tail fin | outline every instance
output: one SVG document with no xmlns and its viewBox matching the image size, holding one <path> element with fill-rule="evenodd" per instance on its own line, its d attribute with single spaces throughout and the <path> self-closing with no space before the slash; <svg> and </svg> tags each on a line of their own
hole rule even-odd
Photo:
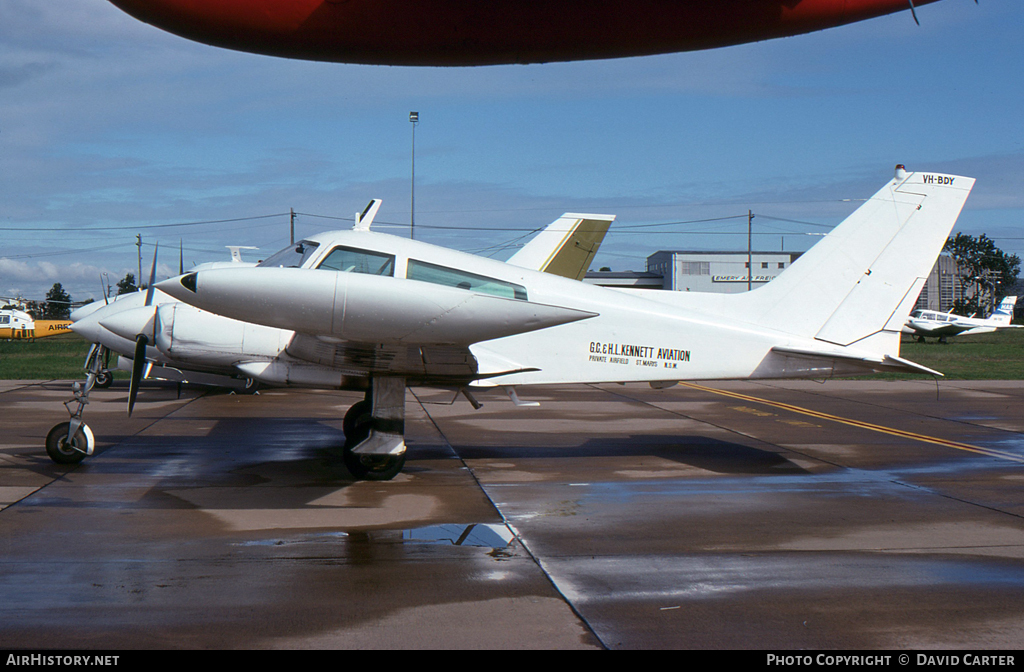
<svg viewBox="0 0 1024 672">
<path fill-rule="evenodd" d="M 921 172 L 909 173 L 897 165 L 896 176 L 861 207 L 769 284 L 744 295 L 748 319 L 767 327 L 840 346 L 857 345 L 858 349 L 885 354 L 898 354 L 899 334 L 975 182 L 974 178 Z"/>
<path fill-rule="evenodd" d="M 989 318 L 990 321 L 997 322 L 1003 324 L 1010 324 L 1012 319 L 1017 296 L 1005 296 L 1002 300 L 998 307 Z"/>
<path fill-rule="evenodd" d="M 567 213 L 549 225 L 506 262 L 510 264 L 582 281 L 614 217 L 610 215 L 577 214 Z"/>
</svg>

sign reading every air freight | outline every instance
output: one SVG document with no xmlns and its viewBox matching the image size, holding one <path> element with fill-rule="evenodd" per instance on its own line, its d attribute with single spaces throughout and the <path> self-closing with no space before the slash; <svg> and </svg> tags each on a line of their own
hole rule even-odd
<svg viewBox="0 0 1024 672">
<path fill-rule="evenodd" d="M 748 280 L 747 276 L 743 275 L 715 275 L 711 277 L 713 282 L 747 282 Z M 777 276 L 763 275 L 758 275 L 751 278 L 751 282 L 768 282 L 774 279 Z"/>
</svg>

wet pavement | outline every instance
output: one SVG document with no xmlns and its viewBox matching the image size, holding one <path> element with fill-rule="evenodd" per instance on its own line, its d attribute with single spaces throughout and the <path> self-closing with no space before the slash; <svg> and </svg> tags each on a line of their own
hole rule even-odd
<svg viewBox="0 0 1024 672">
<path fill-rule="evenodd" d="M 49 427 L 65 420 L 69 383 L 0 380 L 0 648 L 845 648 L 1017 648 L 1024 632 L 1024 382 L 991 381 L 713 383 L 656 390 L 638 384 L 519 389 L 520 397 L 541 407 L 515 407 L 501 391 L 480 392 L 481 410 L 449 392 L 415 389 L 407 394 L 408 461 L 401 476 L 388 483 L 353 482 L 337 454 L 344 411 L 362 395 L 341 392 L 269 389 L 254 397 L 172 386 L 146 385 L 129 420 L 124 383 L 94 394 L 85 415 L 97 438 L 97 454 L 75 467 L 54 466 L 41 446 Z"/>
</svg>

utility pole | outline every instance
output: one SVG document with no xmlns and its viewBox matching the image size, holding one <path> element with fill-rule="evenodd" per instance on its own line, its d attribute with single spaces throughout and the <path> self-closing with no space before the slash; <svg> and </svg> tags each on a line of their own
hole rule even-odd
<svg viewBox="0 0 1024 672">
<path fill-rule="evenodd" d="M 141 238 L 141 234 L 137 234 L 138 261 L 138 275 L 135 283 L 137 288 L 141 288 Z"/>
<path fill-rule="evenodd" d="M 748 261 L 747 265 L 748 269 L 748 291 L 752 290 L 752 274 L 753 270 L 752 259 L 752 222 L 753 216 L 751 210 L 748 210 Z"/>
<path fill-rule="evenodd" d="M 294 244 L 295 222 L 295 218 L 296 214 L 293 208 L 290 208 L 290 244 L 292 245 Z"/>
<path fill-rule="evenodd" d="M 419 119 L 418 112 L 412 110 L 409 114 L 409 120 L 412 124 L 412 139 L 411 162 L 411 202 L 410 225 L 410 238 L 414 240 L 415 206 L 415 132 Z"/>
</svg>

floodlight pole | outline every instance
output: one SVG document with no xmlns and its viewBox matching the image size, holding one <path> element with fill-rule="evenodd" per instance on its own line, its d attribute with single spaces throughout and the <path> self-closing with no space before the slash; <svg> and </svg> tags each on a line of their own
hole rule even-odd
<svg viewBox="0 0 1024 672">
<path fill-rule="evenodd" d="M 415 210 L 415 132 L 419 119 L 418 112 L 412 110 L 409 114 L 409 120 L 412 124 L 412 139 L 411 162 L 411 201 L 410 224 L 410 238 L 414 240 Z"/>
</svg>

